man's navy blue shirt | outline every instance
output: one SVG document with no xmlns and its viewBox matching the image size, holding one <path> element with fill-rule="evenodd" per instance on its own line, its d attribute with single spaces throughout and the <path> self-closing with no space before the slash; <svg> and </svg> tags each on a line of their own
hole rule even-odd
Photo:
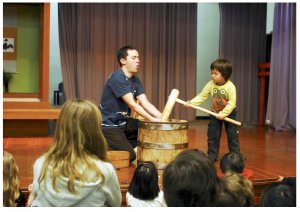
<svg viewBox="0 0 300 212">
<path fill-rule="evenodd" d="M 100 110 L 102 114 L 102 127 L 119 127 L 126 124 L 126 117 L 130 116 L 130 109 L 127 104 L 123 101 L 122 96 L 123 96 L 131 92 L 136 100 L 137 95 L 138 96 L 144 93 L 144 89 L 142 84 L 138 77 L 134 76 L 130 78 L 127 77 L 122 70 L 118 70 L 111 74 L 109 78 L 106 83 L 103 93 L 100 105 Z"/>
</svg>

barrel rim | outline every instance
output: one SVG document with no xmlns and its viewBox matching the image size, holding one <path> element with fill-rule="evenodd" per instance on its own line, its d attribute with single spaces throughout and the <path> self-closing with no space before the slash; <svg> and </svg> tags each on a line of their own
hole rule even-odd
<svg viewBox="0 0 300 212">
<path fill-rule="evenodd" d="M 138 124 L 138 125 L 140 129 L 157 130 L 167 131 L 174 130 L 183 130 L 188 129 L 188 121 L 184 120 L 180 121 L 182 122 L 158 122 L 144 121 L 140 121 Z"/>
<path fill-rule="evenodd" d="M 154 121 L 144 120 L 139 120 L 139 122 L 150 123 L 165 124 L 187 124 L 188 122 L 187 120 L 183 120 L 179 119 L 180 120 L 176 119 L 170 119 L 170 121 L 152 122 Z"/>
</svg>

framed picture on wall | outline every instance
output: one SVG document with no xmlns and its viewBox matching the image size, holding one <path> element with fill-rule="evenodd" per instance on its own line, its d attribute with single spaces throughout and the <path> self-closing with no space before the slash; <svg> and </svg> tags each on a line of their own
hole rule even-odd
<svg viewBox="0 0 300 212">
<path fill-rule="evenodd" d="M 3 59 L 6 60 L 16 60 L 17 50 L 17 28 L 11 27 L 4 27 L 3 30 Z"/>
</svg>

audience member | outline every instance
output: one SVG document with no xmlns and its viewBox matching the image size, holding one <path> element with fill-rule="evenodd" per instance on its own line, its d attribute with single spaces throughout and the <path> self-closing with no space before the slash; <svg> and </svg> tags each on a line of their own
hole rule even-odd
<svg viewBox="0 0 300 212">
<path fill-rule="evenodd" d="M 219 192 L 217 196 L 214 200 L 214 206 L 221 207 L 246 207 L 253 206 L 254 204 L 254 196 L 252 184 L 248 179 L 235 172 L 233 172 L 227 171 L 225 175 L 220 184 L 220 188 Z"/>
<path fill-rule="evenodd" d="M 245 168 L 246 158 L 239 152 L 232 152 L 225 154 L 222 158 L 220 162 L 220 168 L 222 172 L 222 175 L 219 176 L 223 177 L 226 172 L 229 171 L 233 171 L 240 174 L 245 177 L 249 180 L 253 181 L 253 171 L 250 169 Z"/>
<path fill-rule="evenodd" d="M 26 205 L 26 201 L 24 195 L 20 190 L 19 185 L 20 187 L 19 178 L 19 169 L 12 155 L 6 151 L 3 151 L 3 206 L 6 207 L 23 207 Z"/>
<path fill-rule="evenodd" d="M 213 204 L 211 204 L 215 207 L 240 207 L 241 205 L 236 195 L 235 195 L 226 189 L 225 190 L 224 183 L 221 179 L 220 184 L 220 191 L 219 189 L 218 194 L 213 200 Z"/>
<path fill-rule="evenodd" d="M 285 182 L 274 182 L 268 186 L 264 189 L 260 199 L 260 205 L 263 207 L 296 207 L 296 187 L 294 187 Z"/>
<path fill-rule="evenodd" d="M 167 206 L 172 207 L 176 206 L 181 207 L 196 206 L 204 206 L 202 207 L 210 206 L 212 201 L 216 194 L 219 181 L 214 164 L 205 153 L 197 149 L 189 149 L 181 152 L 177 156 L 172 162 L 168 164 L 163 174 L 163 185 L 164 195 Z"/>
<path fill-rule="evenodd" d="M 128 206 L 135 207 L 159 207 L 166 206 L 164 199 L 163 191 L 160 191 L 158 180 L 158 172 L 153 162 L 150 161 L 139 164 L 135 170 L 134 175 L 128 189 L 128 191 L 126 194 L 126 202 Z"/>
<path fill-rule="evenodd" d="M 35 162 L 34 166 L 33 193 L 34 199 L 31 206 L 58 206 L 62 207 L 77 206 L 120 206 L 121 202 L 121 193 L 116 173 L 111 163 L 107 162 L 107 144 L 101 130 L 101 114 L 97 106 L 89 101 L 81 100 L 66 101 L 62 107 L 55 131 L 53 146 Z"/>
<path fill-rule="evenodd" d="M 295 189 L 296 189 L 296 177 L 285 177 L 279 176 L 279 180 L 277 180 L 283 184 L 285 184 L 291 186 Z"/>
</svg>

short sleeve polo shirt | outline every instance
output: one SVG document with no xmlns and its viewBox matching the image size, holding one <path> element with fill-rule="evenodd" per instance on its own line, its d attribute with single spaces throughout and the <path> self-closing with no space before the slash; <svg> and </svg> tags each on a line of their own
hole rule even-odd
<svg viewBox="0 0 300 212">
<path fill-rule="evenodd" d="M 131 92 L 136 100 L 137 95 L 138 96 L 144 93 L 144 89 L 142 84 L 138 77 L 134 76 L 130 78 L 126 76 L 122 70 L 118 70 L 111 74 L 105 85 L 100 105 L 100 110 L 102 114 L 102 127 L 119 127 L 126 124 L 125 118 L 130 115 L 130 109 L 127 104 L 123 101 L 122 96 L 123 96 Z"/>
</svg>

